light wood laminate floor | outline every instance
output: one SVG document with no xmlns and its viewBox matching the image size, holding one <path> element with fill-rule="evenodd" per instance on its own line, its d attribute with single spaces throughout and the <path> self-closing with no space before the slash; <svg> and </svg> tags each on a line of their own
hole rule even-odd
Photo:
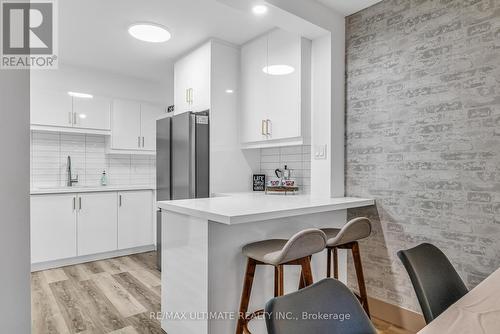
<svg viewBox="0 0 500 334">
<path fill-rule="evenodd" d="M 154 252 L 104 260 L 32 273 L 32 334 L 145 334 L 159 334 L 164 333 L 161 329 L 159 321 L 150 318 L 150 312 L 160 312 L 161 291 L 160 282 L 160 272 L 156 270 L 156 256 Z M 375 318 L 374 323 L 380 334 L 412 334 Z"/>
</svg>

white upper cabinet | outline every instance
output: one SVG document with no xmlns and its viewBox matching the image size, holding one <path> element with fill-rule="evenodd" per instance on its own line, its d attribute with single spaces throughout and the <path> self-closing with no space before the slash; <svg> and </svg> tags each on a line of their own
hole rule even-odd
<svg viewBox="0 0 500 334">
<path fill-rule="evenodd" d="M 306 144 L 310 139 L 310 90 L 311 42 L 297 34 L 277 29 L 248 43 L 242 47 L 241 65 L 242 81 L 242 108 L 240 118 L 241 140 L 242 148 L 252 148 Z"/>
<path fill-rule="evenodd" d="M 139 102 L 126 100 L 114 100 L 112 110 L 112 122 L 111 149 L 126 150 L 140 150 L 142 142 L 141 140 L 140 125 L 141 119 L 140 115 L 141 107 Z"/>
<path fill-rule="evenodd" d="M 91 99 L 77 98 L 73 98 L 74 126 L 80 128 L 102 130 L 110 130 L 110 111 L 111 103 L 110 99 L 98 97 L 95 97 Z"/>
<path fill-rule="evenodd" d="M 110 99 L 101 97 L 87 98 L 70 97 L 67 93 L 50 91 L 31 90 L 31 125 L 54 128 L 55 130 L 77 132 L 85 132 L 88 130 L 100 131 L 99 133 L 110 130 Z"/>
<path fill-rule="evenodd" d="M 210 109 L 211 51 L 211 43 L 207 43 L 181 59 L 175 63 L 174 70 L 174 93 L 175 113 L 177 114 L 189 111 L 199 112 Z"/>
<path fill-rule="evenodd" d="M 267 65 L 267 37 L 265 38 L 260 38 L 251 43 L 244 45 L 241 52 L 241 57 L 242 105 L 243 111 L 240 118 L 241 124 L 241 138 L 242 142 L 255 142 L 268 139 L 265 131 L 268 108 L 267 101 L 268 91 L 267 84 L 268 86 L 267 75 L 262 71 Z"/>
<path fill-rule="evenodd" d="M 284 68 L 281 70 L 294 71 L 283 75 L 276 75 L 266 74 L 268 89 L 267 102 L 269 110 L 268 115 L 268 139 L 275 140 L 299 137 L 301 136 L 301 110 L 300 106 L 301 96 L 301 36 L 281 30 L 273 30 L 268 37 L 268 65 L 270 71 L 281 71 L 278 66 L 286 66 L 291 68 Z"/>
<path fill-rule="evenodd" d="M 31 124 L 36 125 L 48 126 L 69 127 L 73 127 L 72 102 L 72 97 L 66 93 L 46 91 L 32 90 L 30 95 L 31 99 L 30 113 L 31 115 Z"/>
<path fill-rule="evenodd" d="M 110 149 L 117 153 L 121 151 L 132 151 L 148 153 L 152 153 L 156 151 L 156 121 L 164 112 L 164 108 L 156 105 L 136 102 L 127 100 L 114 100 L 112 110 L 111 142 Z"/>
<path fill-rule="evenodd" d="M 144 150 L 156 151 L 156 121 L 164 112 L 163 108 L 155 105 L 149 104 L 141 104 L 141 145 Z"/>
</svg>

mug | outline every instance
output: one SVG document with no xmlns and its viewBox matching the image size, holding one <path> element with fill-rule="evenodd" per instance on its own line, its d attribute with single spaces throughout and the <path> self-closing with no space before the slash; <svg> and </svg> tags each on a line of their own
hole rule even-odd
<svg viewBox="0 0 500 334">
<path fill-rule="evenodd" d="M 267 186 L 270 187 L 276 187 L 281 186 L 281 180 L 277 179 L 272 179 L 267 181 Z"/>
</svg>

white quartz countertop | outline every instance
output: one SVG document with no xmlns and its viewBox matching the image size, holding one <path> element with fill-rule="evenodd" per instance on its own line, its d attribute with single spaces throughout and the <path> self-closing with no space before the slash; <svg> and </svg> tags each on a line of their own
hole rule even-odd
<svg viewBox="0 0 500 334">
<path fill-rule="evenodd" d="M 343 197 L 339 198 L 317 197 L 306 195 L 281 195 L 257 193 L 233 193 L 210 198 L 164 201 L 158 202 L 158 207 L 163 210 L 169 211 L 230 225 L 234 224 L 247 223 L 266 220 L 317 213 L 360 207 L 369 206 L 375 204 L 373 199 Z"/>
<path fill-rule="evenodd" d="M 96 187 L 88 186 L 75 186 L 71 187 L 51 188 L 33 188 L 29 191 L 31 195 L 50 194 L 76 193 L 102 192 L 126 191 L 141 190 L 155 190 L 155 186 L 141 185 L 135 186 L 94 186 Z"/>
</svg>

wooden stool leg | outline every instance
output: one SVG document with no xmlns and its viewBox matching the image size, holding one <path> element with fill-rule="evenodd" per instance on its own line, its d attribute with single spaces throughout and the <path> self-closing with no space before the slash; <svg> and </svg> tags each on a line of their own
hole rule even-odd
<svg viewBox="0 0 500 334">
<path fill-rule="evenodd" d="M 304 281 L 305 286 L 308 286 L 313 284 L 313 277 L 311 268 L 310 259 L 311 258 L 307 257 L 300 260 L 302 268 L 302 273 Z"/>
<path fill-rule="evenodd" d="M 327 248 L 327 278 L 330 278 L 331 276 L 331 268 L 332 262 L 331 256 L 332 250 L 329 248 Z"/>
<path fill-rule="evenodd" d="M 337 248 L 333 248 L 333 258 L 334 274 L 334 278 L 337 279 L 338 279 L 338 252 Z"/>
<path fill-rule="evenodd" d="M 243 334 L 243 328 L 246 321 L 245 317 L 248 310 L 249 303 L 255 272 L 256 264 L 255 260 L 249 258 L 247 264 L 246 272 L 245 274 L 243 287 L 240 304 L 239 314 L 236 331 L 236 334 Z"/>
<path fill-rule="evenodd" d="M 362 267 L 360 251 L 358 242 L 352 242 L 352 251 L 355 268 L 361 300 L 363 305 L 362 305 L 366 312 L 369 317 L 370 317 L 369 307 L 363 271 Z"/>
<path fill-rule="evenodd" d="M 274 297 L 278 297 L 279 289 L 279 272 L 278 267 L 274 267 Z"/>
<path fill-rule="evenodd" d="M 278 271 L 278 296 L 283 296 L 284 294 L 284 266 L 282 265 L 280 265 L 277 267 Z"/>
</svg>

